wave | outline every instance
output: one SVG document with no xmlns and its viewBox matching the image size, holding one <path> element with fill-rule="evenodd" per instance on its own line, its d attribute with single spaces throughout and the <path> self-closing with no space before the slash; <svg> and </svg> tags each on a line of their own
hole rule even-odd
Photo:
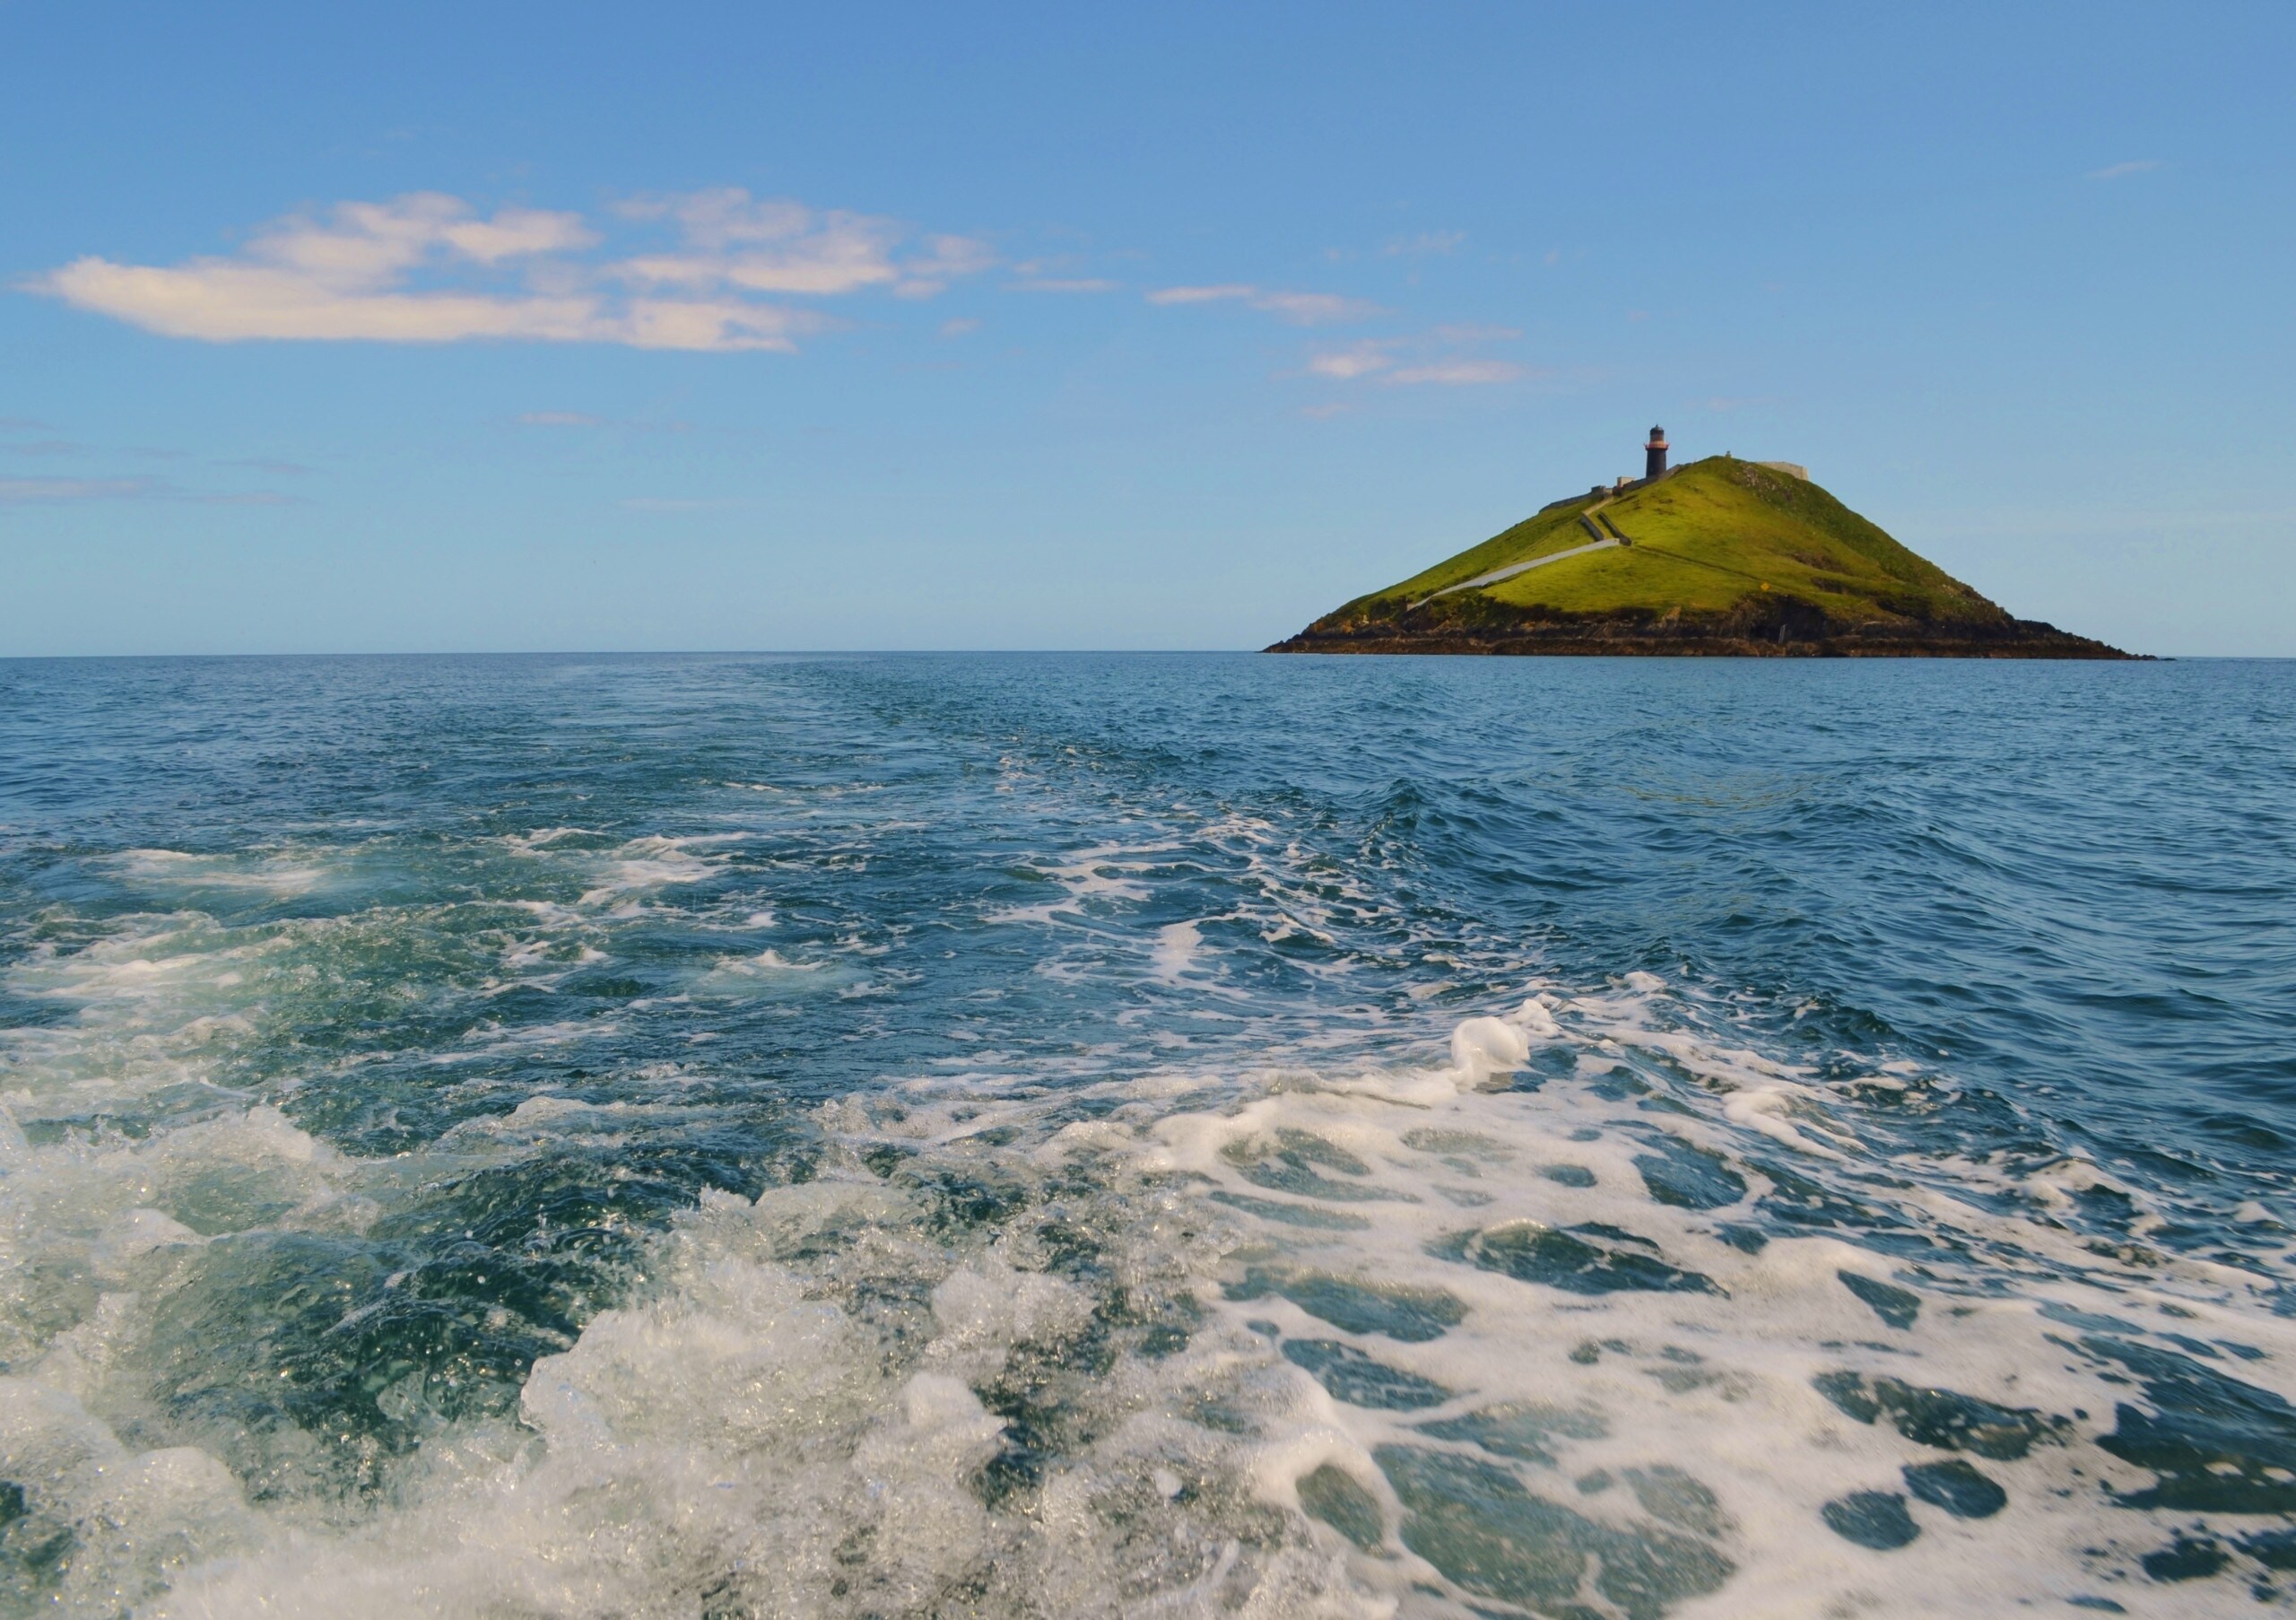
<svg viewBox="0 0 2296 1620">
<path fill-rule="evenodd" d="M 2179 1546 L 2266 1571 L 2279 1544 L 2222 1532 L 2221 1517 L 2296 1503 L 2296 1416 L 2276 1387 L 2296 1340 L 2256 1269 L 2143 1250 L 2142 1214 L 2113 1252 L 2057 1218 L 2067 1200 L 2114 1196 L 2112 1178 L 2077 1159 L 1965 1184 L 1955 1166 L 1892 1163 L 1861 1142 L 1865 1119 L 1922 1092 L 1918 1075 L 1827 1083 L 1698 1028 L 1697 1008 L 1650 978 L 1587 992 L 1549 984 L 1511 1012 L 1457 1025 L 1447 1064 L 1218 1075 L 1177 1071 L 1076 1087 L 920 1080 L 818 1108 L 828 1148 L 813 1180 L 748 1198 L 711 1193 L 647 1249 L 640 1284 L 526 1375 L 515 1415 L 440 1430 L 387 1476 L 379 1505 L 327 1530 L 301 1504 L 249 1502 L 229 1468 L 196 1447 L 137 1451 L 81 1403 L 97 1358 L 72 1346 L 0 1389 L 0 1452 L 48 1459 L 25 1489 L 26 1514 L 75 1537 L 66 1613 L 140 1590 L 152 1615 L 792 1612 L 1081 1614 L 1465 1612 L 1494 1602 L 1543 1614 L 1985 1613 L 2009 1604 L 2106 1600 Z M 209 1176 L 234 1158 L 310 1217 L 346 1167 L 259 1110 L 164 1146 Z M 88 1252 L 122 1279 L 204 1239 L 170 1215 L 85 1190 L 127 1182 L 118 1166 L 56 1162 L 11 1190 L 78 1178 Z M 629 1123 L 614 1110 L 536 1098 L 502 1123 L 523 1151 Z M 2211 1613 L 2218 1589 L 2147 1586 L 2147 1613 Z M 120 1350 L 136 1343 L 132 1303 L 107 1324 Z"/>
</svg>

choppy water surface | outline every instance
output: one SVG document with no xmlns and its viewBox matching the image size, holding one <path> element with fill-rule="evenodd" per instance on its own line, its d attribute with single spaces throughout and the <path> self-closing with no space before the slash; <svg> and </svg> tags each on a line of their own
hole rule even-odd
<svg viewBox="0 0 2296 1620">
<path fill-rule="evenodd" d="M 2286 1290 L 2296 1135 L 2296 665 L 2048 666 L 1107 658 L 689 658 L 0 664 L 0 1612 L 104 1616 L 1380 1616 L 2214 1615 L 2296 1605 L 2296 1294 Z"/>
</svg>

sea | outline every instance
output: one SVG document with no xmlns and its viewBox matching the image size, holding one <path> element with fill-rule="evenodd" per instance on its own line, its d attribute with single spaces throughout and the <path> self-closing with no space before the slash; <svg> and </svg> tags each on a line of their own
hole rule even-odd
<svg viewBox="0 0 2296 1620">
<path fill-rule="evenodd" d="M 171 1617 L 1257 1616 L 2217 1616 L 2296 1607 L 2296 663 L 736 655 L 6 661 L 0 682 L 0 1615 Z"/>
</svg>

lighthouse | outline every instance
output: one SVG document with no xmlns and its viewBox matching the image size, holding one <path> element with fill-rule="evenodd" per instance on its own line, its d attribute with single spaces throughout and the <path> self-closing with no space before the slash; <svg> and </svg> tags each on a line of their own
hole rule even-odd
<svg viewBox="0 0 2296 1620">
<path fill-rule="evenodd" d="M 1668 444 L 1662 427 L 1654 424 L 1645 446 L 1646 455 L 1645 481 L 1656 480 L 1665 475 L 1666 469 Z"/>
</svg>

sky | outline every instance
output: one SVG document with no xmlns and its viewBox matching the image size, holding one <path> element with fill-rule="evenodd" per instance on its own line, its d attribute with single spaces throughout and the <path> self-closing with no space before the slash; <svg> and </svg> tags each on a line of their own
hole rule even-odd
<svg viewBox="0 0 2296 1620">
<path fill-rule="evenodd" d="M 2296 346 L 2287 304 L 2296 257 L 2296 6 L 2286 4 L 200 4 L 0 0 L 0 656 L 365 651 L 1259 647 L 1596 481 L 1638 471 L 1644 431 L 1663 423 L 1681 461 L 1716 452 L 1799 462 L 1846 502 L 2018 614 L 2162 655 L 2296 656 Z"/>
</svg>

